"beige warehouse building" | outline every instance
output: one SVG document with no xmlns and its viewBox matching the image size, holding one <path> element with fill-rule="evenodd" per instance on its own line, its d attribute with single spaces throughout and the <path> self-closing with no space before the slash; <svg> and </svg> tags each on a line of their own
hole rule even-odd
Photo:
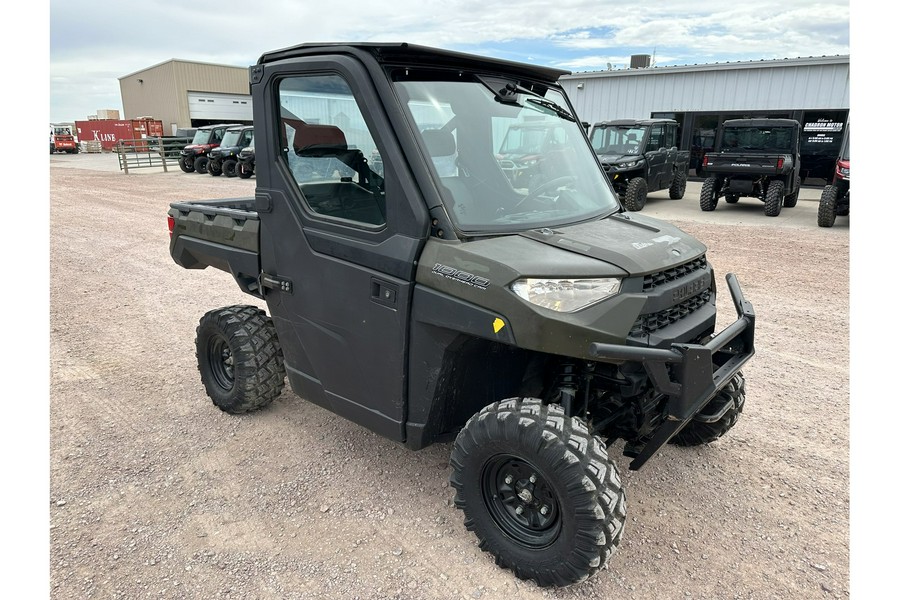
<svg viewBox="0 0 900 600">
<path fill-rule="evenodd" d="M 145 116 L 151 116 L 162 121 L 166 134 L 175 135 L 177 130 L 224 122 L 231 123 L 252 124 L 252 103 L 249 91 L 248 68 L 172 59 L 119 78 L 124 118 L 133 119 Z"/>
</svg>

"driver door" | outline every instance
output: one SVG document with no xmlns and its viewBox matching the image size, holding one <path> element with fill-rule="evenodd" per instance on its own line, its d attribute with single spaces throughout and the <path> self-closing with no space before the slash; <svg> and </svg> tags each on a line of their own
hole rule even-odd
<svg viewBox="0 0 900 600">
<path fill-rule="evenodd" d="M 664 147 L 665 133 L 665 128 L 664 124 L 653 124 L 648 133 L 649 136 L 645 151 L 645 157 L 648 167 L 648 191 L 655 191 L 660 189 L 660 181 L 665 176 L 666 166 L 668 158 L 668 149 Z"/>
<path fill-rule="evenodd" d="M 265 122 L 272 134 L 264 150 L 271 158 L 258 160 L 264 172 L 258 172 L 257 203 L 271 211 L 261 211 L 261 267 L 274 283 L 265 296 L 280 339 L 292 388 L 301 396 L 389 438 L 402 442 L 405 435 L 408 324 L 415 262 L 423 246 L 428 220 L 421 197 L 402 182 L 410 180 L 387 120 L 376 103 L 359 101 L 359 97 L 378 97 L 367 74 L 354 59 L 340 56 L 305 58 L 266 71 L 267 116 L 254 115 L 256 123 Z M 373 156 L 380 157 L 382 174 L 369 167 Z M 257 139 L 257 158 L 263 147 Z"/>
</svg>

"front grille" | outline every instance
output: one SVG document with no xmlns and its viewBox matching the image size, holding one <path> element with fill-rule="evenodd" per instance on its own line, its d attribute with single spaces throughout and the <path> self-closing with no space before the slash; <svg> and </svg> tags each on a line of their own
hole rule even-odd
<svg viewBox="0 0 900 600">
<path fill-rule="evenodd" d="M 707 264 L 706 255 L 703 256 L 678 266 L 659 272 L 645 276 L 643 283 L 643 291 L 648 292 L 652 290 L 656 287 L 679 279 L 698 270 L 706 268 Z"/>
<path fill-rule="evenodd" d="M 630 333 L 631 337 L 640 337 L 645 336 L 682 319 L 701 308 L 710 301 L 711 291 L 705 289 L 702 293 L 672 307 L 658 312 L 640 316 L 634 325 Z"/>
</svg>

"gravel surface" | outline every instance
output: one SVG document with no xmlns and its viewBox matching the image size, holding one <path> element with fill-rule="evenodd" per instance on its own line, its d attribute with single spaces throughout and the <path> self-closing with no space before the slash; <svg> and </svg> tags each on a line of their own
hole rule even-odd
<svg viewBox="0 0 900 600">
<path fill-rule="evenodd" d="M 587 582 L 562 589 L 541 589 L 498 568 L 463 525 L 448 484 L 450 444 L 439 444 L 413 453 L 298 397 L 288 388 L 270 408 L 244 416 L 230 416 L 213 407 L 200 384 L 193 344 L 196 323 L 207 310 L 231 304 L 263 304 L 241 293 L 229 274 L 211 269 L 196 271 L 179 268 L 169 256 L 166 211 L 172 201 L 253 195 L 254 181 L 154 169 L 123 175 L 108 154 L 50 159 L 50 579 L 50 598 L 422 598 L 609 598 L 670 599 L 833 598 L 849 596 L 849 226 L 845 216 L 831 230 L 815 226 L 817 190 L 805 190 L 799 205 L 776 218 L 764 217 L 761 202 L 746 201 L 705 214 L 698 209 L 699 183 L 691 182 L 684 200 L 672 201 L 653 193 L 644 212 L 667 217 L 706 244 L 722 290 L 725 272 L 735 272 L 757 313 L 757 354 L 745 369 L 748 400 L 742 417 L 730 434 L 708 446 L 690 449 L 667 446 L 639 472 L 628 471 L 619 445 L 609 451 L 622 470 L 628 501 L 628 520 L 621 546 L 607 567 Z M 723 294 L 720 324 L 735 318 L 733 308 Z"/>
</svg>

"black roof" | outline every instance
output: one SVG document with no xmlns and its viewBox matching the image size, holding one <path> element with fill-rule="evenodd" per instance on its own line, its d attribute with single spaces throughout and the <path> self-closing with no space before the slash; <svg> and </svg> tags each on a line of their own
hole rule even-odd
<svg viewBox="0 0 900 600">
<path fill-rule="evenodd" d="M 750 119 L 731 119 L 723 122 L 723 127 L 799 127 L 800 125 L 798 121 L 791 119 L 776 119 L 752 118 Z"/>
<path fill-rule="evenodd" d="M 363 53 L 369 54 L 382 64 L 402 66 L 424 66 L 462 68 L 484 72 L 514 74 L 540 80 L 555 82 L 563 75 L 571 74 L 570 71 L 548 67 L 493 58 L 430 47 L 404 43 L 306 43 L 265 53 L 258 60 L 257 65 L 303 56 L 340 53 L 356 55 Z"/>
<path fill-rule="evenodd" d="M 239 125 L 235 125 L 227 127 L 229 131 L 234 130 L 240 130 L 253 129 L 254 125 L 245 125 L 241 124 Z"/>
<path fill-rule="evenodd" d="M 660 123 L 667 123 L 678 124 L 674 119 L 664 119 L 660 118 L 658 119 L 642 119 L 638 120 L 634 119 L 620 119 L 600 122 L 595 124 L 595 126 L 627 126 L 631 127 L 640 126 L 648 126 Z"/>
</svg>

